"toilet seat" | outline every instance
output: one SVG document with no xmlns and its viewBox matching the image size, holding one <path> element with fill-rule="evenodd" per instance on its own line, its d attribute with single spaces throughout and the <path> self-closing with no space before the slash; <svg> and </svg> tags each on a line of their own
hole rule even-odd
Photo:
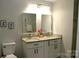
<svg viewBox="0 0 79 59">
<path fill-rule="evenodd" d="M 9 54 L 11 55 L 6 55 L 5 59 L 6 58 L 18 58 L 13 54 Z"/>
</svg>

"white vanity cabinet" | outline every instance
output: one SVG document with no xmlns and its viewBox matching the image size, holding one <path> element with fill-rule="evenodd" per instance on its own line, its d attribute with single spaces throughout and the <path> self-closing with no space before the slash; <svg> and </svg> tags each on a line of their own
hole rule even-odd
<svg viewBox="0 0 79 59">
<path fill-rule="evenodd" d="M 27 43 L 23 42 L 23 47 L 24 51 L 23 49 L 24 53 L 24 57 L 31 58 L 43 58 L 44 56 L 44 49 L 43 42 L 39 42 Z"/>
<path fill-rule="evenodd" d="M 54 58 L 61 57 L 61 50 L 62 44 L 61 39 L 56 39 L 58 40 L 52 40 L 48 41 L 48 58 Z"/>
<path fill-rule="evenodd" d="M 49 40 L 44 41 L 30 42 L 31 43 L 27 42 L 29 43 L 23 41 L 23 45 L 24 57 L 31 58 L 54 58 L 61 57 L 62 43 L 61 39 L 49 39 L 51 40 L 47 39 Z"/>
<path fill-rule="evenodd" d="M 61 57 L 62 50 L 61 52 L 62 48 L 62 43 L 61 39 L 51 39 L 53 40 L 44 41 L 44 46 L 45 44 L 44 49 L 44 57 L 47 58 L 54 58 Z"/>
</svg>

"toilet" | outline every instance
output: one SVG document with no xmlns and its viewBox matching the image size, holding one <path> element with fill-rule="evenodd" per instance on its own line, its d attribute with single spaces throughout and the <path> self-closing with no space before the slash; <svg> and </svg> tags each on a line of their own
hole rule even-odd
<svg viewBox="0 0 79 59">
<path fill-rule="evenodd" d="M 15 47 L 16 43 L 14 42 L 10 42 L 12 43 L 4 43 L 2 44 L 3 56 L 2 58 L 18 58 L 14 55 L 15 51 Z"/>
</svg>

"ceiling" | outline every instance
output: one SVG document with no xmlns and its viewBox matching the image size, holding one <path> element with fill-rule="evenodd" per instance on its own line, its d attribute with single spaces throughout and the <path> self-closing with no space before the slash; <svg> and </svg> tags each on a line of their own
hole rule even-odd
<svg viewBox="0 0 79 59">
<path fill-rule="evenodd" d="M 57 0 L 43 0 L 46 1 L 51 2 L 55 2 Z"/>
</svg>

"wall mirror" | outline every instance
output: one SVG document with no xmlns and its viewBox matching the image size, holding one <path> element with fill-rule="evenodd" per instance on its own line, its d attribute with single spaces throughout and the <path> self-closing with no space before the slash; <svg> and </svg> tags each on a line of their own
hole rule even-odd
<svg viewBox="0 0 79 59">
<path fill-rule="evenodd" d="M 36 14 L 33 14 L 26 13 L 22 14 L 22 31 L 23 33 L 27 33 L 36 32 Z"/>
<path fill-rule="evenodd" d="M 41 29 L 42 29 L 44 33 L 48 32 L 52 32 L 52 19 L 51 15 L 41 15 L 33 14 L 29 13 L 28 15 L 28 13 L 24 13 L 22 16 L 22 21 L 23 19 L 22 23 L 23 29 L 23 33 L 30 33 L 35 32 Z"/>
<path fill-rule="evenodd" d="M 42 15 L 41 18 L 41 28 L 42 28 L 44 33 L 48 32 L 52 32 L 52 19 L 51 15 Z"/>
</svg>

